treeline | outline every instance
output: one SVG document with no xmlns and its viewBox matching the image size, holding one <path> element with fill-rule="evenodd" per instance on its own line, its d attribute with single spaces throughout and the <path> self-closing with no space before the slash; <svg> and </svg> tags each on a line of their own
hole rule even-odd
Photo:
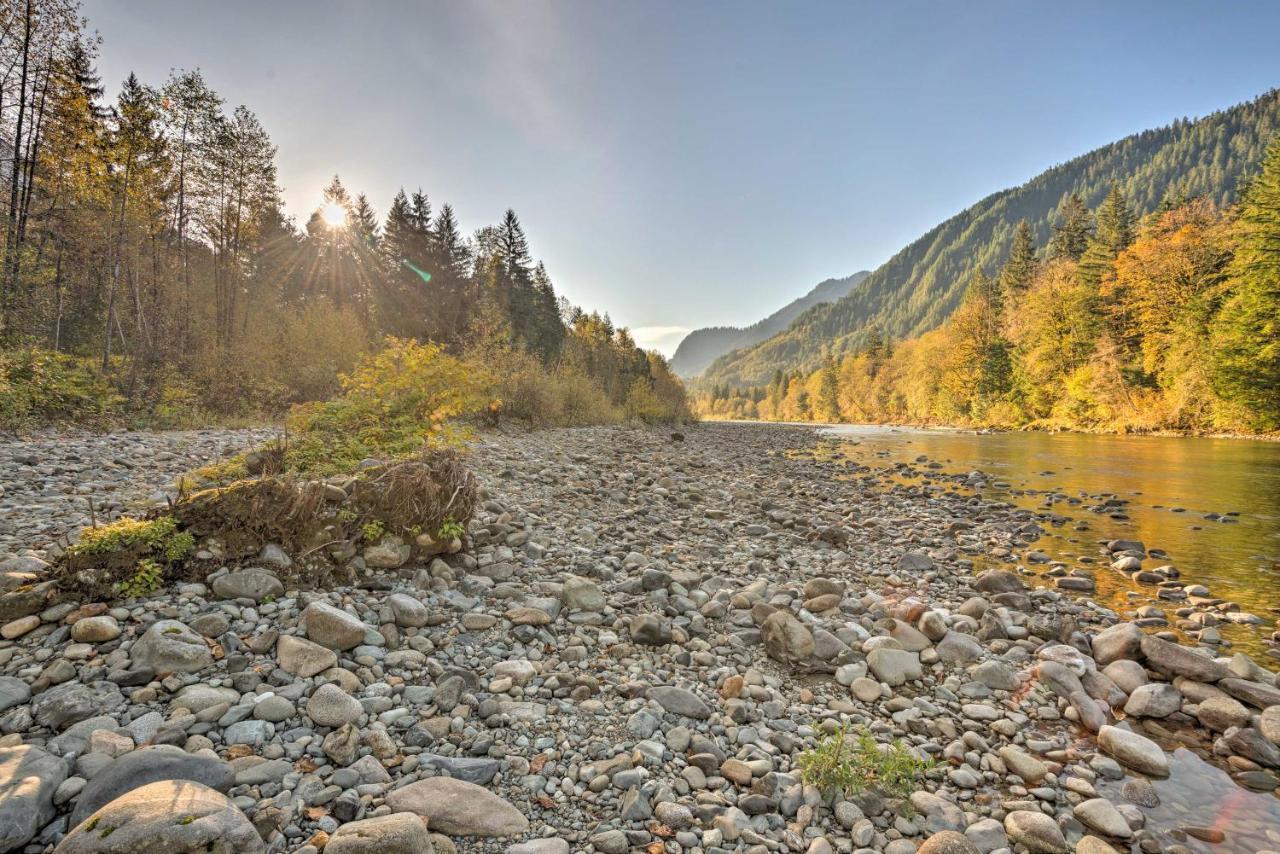
<svg viewBox="0 0 1280 854">
<path fill-rule="evenodd" d="M 840 301 L 809 310 L 783 332 L 752 347 L 729 353 L 711 365 L 703 376 L 707 381 L 735 386 L 767 384 L 776 371 L 813 370 L 822 362 L 824 349 L 849 350 L 865 344 L 864 335 L 874 325 L 896 339 L 915 338 L 939 326 L 960 304 L 970 279 L 978 269 L 995 270 L 1007 258 L 1020 222 L 1026 221 L 1038 246 L 1050 241 L 1058 200 L 1075 193 L 1091 208 L 1099 205 L 1117 184 L 1132 210 L 1143 217 L 1154 212 L 1169 192 L 1205 199 L 1224 209 L 1238 202 L 1237 190 L 1241 177 L 1256 167 L 1280 125 L 1280 90 L 1273 90 L 1256 99 L 1198 119 L 1177 121 L 1168 126 L 1135 134 L 1053 167 L 1021 186 L 995 193 L 943 222 L 902 249 Z"/>
<path fill-rule="evenodd" d="M 209 414 L 278 412 L 297 402 L 325 398 L 338 388 L 338 376 L 389 336 L 438 342 L 454 355 L 502 367 L 494 409 L 543 422 L 681 417 L 685 411 L 683 390 L 660 357 L 645 353 L 606 317 L 584 314 L 558 298 L 546 269 L 535 261 L 516 213 L 467 236 L 449 204 L 435 209 L 426 194 L 400 192 L 384 216 L 335 177 L 301 229 L 284 214 L 275 166 L 276 148 L 256 116 L 245 106 L 230 107 L 196 71 L 177 71 L 155 86 L 130 76 L 111 100 L 94 69 L 98 41 L 87 32 L 75 0 L 3 0 L 0 6 L 0 224 L 5 235 L 0 265 L 0 421 L 11 425 L 88 410 L 153 414 L 179 421 Z"/>
<path fill-rule="evenodd" d="M 1026 222 L 1019 224 L 1008 260 L 991 275 L 980 266 L 968 280 L 962 304 L 941 327 L 916 338 L 894 342 L 877 327 L 867 330 L 863 347 L 841 355 L 826 354 L 821 367 L 809 373 L 777 373 L 769 384 L 740 391 L 713 385 L 697 398 L 697 411 L 708 418 L 1059 427 L 1081 430 L 1280 431 L 1280 136 L 1268 148 L 1259 174 L 1245 183 L 1240 204 L 1223 209 L 1214 199 L 1169 196 L 1154 213 L 1138 221 L 1121 187 L 1115 186 L 1093 212 L 1075 194 L 1067 195 L 1058 207 L 1048 245 L 1039 246 Z"/>
</svg>

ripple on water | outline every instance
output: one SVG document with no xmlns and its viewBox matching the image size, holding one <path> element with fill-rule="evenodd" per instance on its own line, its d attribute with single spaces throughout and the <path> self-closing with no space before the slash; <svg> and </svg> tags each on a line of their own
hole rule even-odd
<svg viewBox="0 0 1280 854">
<path fill-rule="evenodd" d="M 1209 764 L 1187 748 L 1179 748 L 1169 755 L 1170 777 L 1151 780 L 1161 803 L 1153 808 L 1142 808 L 1148 827 L 1167 845 L 1176 841 L 1194 851 L 1216 854 L 1257 854 L 1266 851 L 1280 852 L 1280 801 L 1270 794 L 1253 792 L 1240 787 L 1223 771 Z M 1209 828 L 1220 831 L 1226 836 L 1222 843 L 1212 844 L 1176 832 L 1183 827 Z M 1099 793 L 1117 803 L 1126 802 L 1121 793 L 1122 781 L 1108 781 L 1098 785 Z M 1135 844 L 1131 850 L 1139 852 Z"/>
</svg>

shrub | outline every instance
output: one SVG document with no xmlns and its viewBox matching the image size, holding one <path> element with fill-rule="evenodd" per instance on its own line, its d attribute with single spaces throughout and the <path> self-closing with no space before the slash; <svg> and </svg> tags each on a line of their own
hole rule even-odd
<svg viewBox="0 0 1280 854">
<path fill-rule="evenodd" d="M 837 797 L 874 788 L 892 797 L 906 798 L 917 788 L 919 779 L 932 767 L 932 760 L 918 758 L 900 739 L 889 745 L 881 745 L 865 728 L 852 735 L 844 725 L 825 737 L 813 748 L 805 751 L 796 759 L 803 781 Z"/>
<path fill-rule="evenodd" d="M 115 391 L 107 381 L 97 374 L 89 361 L 50 351 L 37 349 L 26 349 L 0 353 L 0 430 L 18 431 L 45 423 L 71 421 L 106 424 L 123 415 L 125 399 Z"/>
<path fill-rule="evenodd" d="M 443 352 L 438 345 L 389 338 L 384 350 L 364 358 L 352 373 L 341 378 L 343 393 L 327 402 L 295 406 L 287 421 L 289 436 L 285 459 L 286 470 L 321 475 L 350 472 L 364 459 L 406 458 L 427 447 L 453 443 L 460 435 L 450 419 L 480 411 L 486 402 L 487 379 L 473 367 Z"/>
<path fill-rule="evenodd" d="M 125 517 L 106 525 L 90 528 L 82 532 L 80 541 L 68 550 L 62 580 L 64 589 L 81 593 L 90 599 L 116 593 L 127 596 L 141 596 L 151 594 L 164 583 L 169 568 L 181 563 L 194 551 L 195 541 L 192 533 L 178 529 L 177 520 L 172 516 L 161 516 L 154 519 L 142 520 Z"/>
</svg>

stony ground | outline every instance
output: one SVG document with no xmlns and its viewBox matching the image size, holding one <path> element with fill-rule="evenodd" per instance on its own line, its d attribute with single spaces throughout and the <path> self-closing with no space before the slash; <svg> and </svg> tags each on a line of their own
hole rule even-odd
<svg viewBox="0 0 1280 854">
<path fill-rule="evenodd" d="M 334 590 L 286 590 L 276 575 L 293 557 L 269 546 L 253 565 L 231 566 L 148 599 L 31 608 L 25 595 L 60 536 L 88 520 L 86 494 L 103 514 L 168 482 L 176 473 L 253 437 L 244 434 L 128 435 L 0 445 L 0 579 L 0 733 L 0 851 L 96 852 L 183 851 L 418 852 L 860 852 L 1280 851 L 1280 830 L 1267 810 L 1280 766 L 1280 694 L 1273 674 L 1243 656 L 1218 657 L 1142 631 L 1087 600 L 1087 575 L 1075 569 L 1055 588 L 1031 583 L 1044 566 L 1025 557 L 1044 519 L 975 496 L 981 473 L 905 486 L 894 476 L 815 454 L 812 430 L 708 424 L 683 433 L 605 428 L 484 436 L 472 453 L 486 495 L 460 554 L 378 571 L 353 558 L 360 585 Z M 825 793 L 801 779 L 799 758 L 839 725 L 933 761 L 898 794 L 879 784 Z M 1246 786 L 1228 822 L 1171 821 L 1167 775 L 1173 746 L 1190 746 Z M 1141 543 L 1098 544 L 1099 558 L 1127 572 L 1149 559 Z"/>
</svg>

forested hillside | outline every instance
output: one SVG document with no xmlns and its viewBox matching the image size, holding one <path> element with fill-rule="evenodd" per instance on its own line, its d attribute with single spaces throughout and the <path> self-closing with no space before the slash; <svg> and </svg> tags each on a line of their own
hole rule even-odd
<svg viewBox="0 0 1280 854">
<path fill-rule="evenodd" d="M 1280 138 L 1270 144 L 1259 173 L 1246 180 L 1241 203 L 1224 209 L 1210 197 L 1171 197 L 1140 222 L 1119 185 L 1091 212 L 1076 195 L 1068 195 L 1048 242 L 1038 243 L 1027 223 L 1019 224 L 1008 260 L 992 274 L 979 267 L 967 280 L 961 305 L 942 326 L 916 338 L 895 342 L 873 330 L 864 345 L 839 357 L 829 352 L 813 372 L 776 373 L 769 383 L 745 390 L 714 385 L 697 403 L 704 416 L 795 420 L 1032 426 L 1096 430 L 1270 432 L 1280 430 Z"/>
<path fill-rule="evenodd" d="M 825 350 L 850 351 L 864 343 L 872 327 L 892 338 L 915 336 L 939 326 L 959 306 L 966 287 L 977 270 L 995 271 L 1007 257 L 1018 223 L 1025 220 L 1037 245 L 1047 242 L 1063 201 L 1076 194 L 1089 208 L 1099 204 L 1113 187 L 1118 187 L 1137 216 L 1149 214 L 1168 196 L 1201 197 L 1222 208 L 1235 201 L 1240 176 L 1257 164 L 1280 123 L 1280 91 L 1273 90 L 1253 101 L 1195 120 L 1180 120 L 1167 127 L 1135 134 L 1051 169 L 1018 188 L 998 192 L 944 222 L 896 254 L 843 300 L 809 311 L 786 330 L 757 346 L 721 357 L 704 375 L 708 383 L 729 386 L 766 384 L 777 370 L 814 369 Z"/>
<path fill-rule="evenodd" d="M 713 327 L 696 329 L 682 340 L 671 360 L 671 366 L 677 375 L 684 377 L 698 376 L 717 358 L 733 350 L 754 345 L 784 330 L 805 311 L 816 305 L 832 303 L 845 296 L 870 275 L 869 271 L 861 271 L 850 276 L 839 279 L 828 279 L 820 283 L 805 295 L 796 299 L 767 317 L 748 327 Z"/>
<path fill-rule="evenodd" d="M 0 128 L 3 249 L 0 253 L 0 429 L 62 418 L 140 418 L 181 424 L 210 416 L 277 413 L 295 403 L 328 397 L 361 357 L 381 348 L 386 336 L 436 342 L 476 371 L 492 373 L 491 409 L 550 423 L 682 416 L 683 390 L 660 356 L 639 350 L 628 333 L 600 315 L 583 313 L 557 297 L 548 271 L 534 258 L 515 212 L 467 236 L 450 204 L 435 205 L 424 191 L 400 192 L 384 215 L 335 176 L 327 187 L 315 187 L 315 207 L 301 227 L 283 213 L 272 140 L 251 109 L 227 103 L 196 71 L 178 71 L 152 84 L 130 75 L 112 97 L 94 69 L 98 45 L 73 0 L 42 0 L 0 6 Z"/>
</svg>

